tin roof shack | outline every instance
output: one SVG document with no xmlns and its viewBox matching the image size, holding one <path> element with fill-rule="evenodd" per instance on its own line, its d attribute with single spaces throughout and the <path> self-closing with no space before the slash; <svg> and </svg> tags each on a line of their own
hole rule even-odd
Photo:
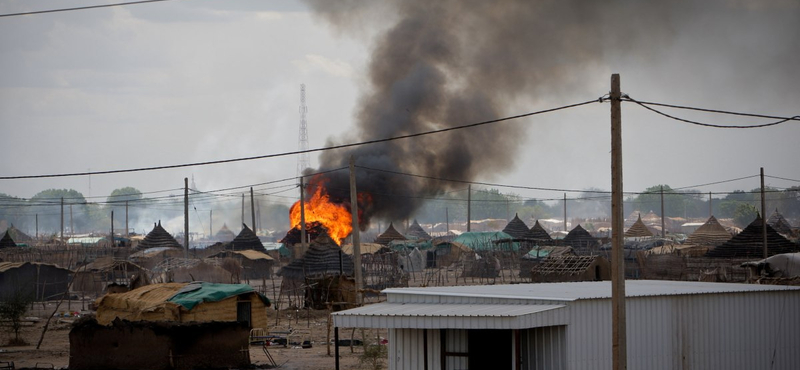
<svg viewBox="0 0 800 370">
<path fill-rule="evenodd" d="M 263 278 L 268 279 L 272 279 L 272 269 L 274 265 L 274 259 L 265 253 L 253 250 L 225 250 L 209 256 L 208 258 L 219 259 L 232 258 L 239 262 L 243 271 L 242 277 L 246 280 L 253 279 L 258 280 Z"/>
<path fill-rule="evenodd" d="M 169 370 L 249 368 L 251 364 L 249 352 L 249 329 L 244 322 L 209 322 L 188 324 L 166 321 L 158 322 L 115 320 L 109 325 L 99 325 L 95 319 L 82 319 L 75 324 L 69 334 L 70 345 L 69 360 L 69 369 L 136 369 Z"/>
<path fill-rule="evenodd" d="M 218 284 L 201 282 L 191 283 L 165 283 L 148 285 L 125 293 L 107 294 L 96 301 L 97 311 L 97 321 L 102 325 L 110 325 L 116 318 L 133 321 L 170 321 L 183 323 L 220 321 L 233 322 L 247 322 L 249 328 L 267 328 L 267 315 L 266 308 L 270 306 L 270 301 L 247 284 Z"/>
<path fill-rule="evenodd" d="M 612 310 L 610 281 L 386 289 L 387 302 L 333 313 L 335 327 L 388 328 L 389 369 L 536 369 L 611 369 Z M 796 328 L 800 327 L 800 316 L 791 308 L 800 306 L 800 287 L 720 283 L 631 280 L 626 282 L 627 350 L 628 367 L 632 369 L 765 369 L 800 369 L 800 357 L 797 352 L 800 341 Z"/>
<path fill-rule="evenodd" d="M 68 269 L 62 268 L 56 265 L 34 262 L 0 262 L 0 299 L 21 290 L 33 294 L 36 301 L 43 301 L 51 299 L 59 298 L 68 291 L 70 282 L 70 276 L 73 272 Z"/>
</svg>

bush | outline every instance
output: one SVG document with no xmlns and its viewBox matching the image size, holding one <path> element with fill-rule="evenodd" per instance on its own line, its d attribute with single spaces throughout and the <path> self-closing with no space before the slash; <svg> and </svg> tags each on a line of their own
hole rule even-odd
<svg viewBox="0 0 800 370">
<path fill-rule="evenodd" d="M 370 368 L 374 370 L 380 370 L 384 369 L 385 361 L 387 359 L 388 353 L 387 346 L 379 344 L 371 344 L 364 347 L 364 352 L 359 359 L 359 363 L 362 365 L 366 364 Z"/>
<path fill-rule="evenodd" d="M 20 289 L 19 289 L 7 295 L 0 300 L 0 319 L 7 321 L 9 321 L 15 334 L 15 338 L 11 339 L 8 344 L 13 346 L 26 345 L 27 343 L 20 337 L 20 333 L 22 326 L 22 317 L 27 310 L 27 306 L 33 301 L 33 295 Z"/>
</svg>

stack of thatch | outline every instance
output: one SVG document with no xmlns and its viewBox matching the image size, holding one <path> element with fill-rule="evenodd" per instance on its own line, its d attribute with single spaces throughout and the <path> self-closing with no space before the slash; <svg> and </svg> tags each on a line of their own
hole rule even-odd
<svg viewBox="0 0 800 370">
<path fill-rule="evenodd" d="M 525 235 L 525 238 L 534 241 L 538 243 L 548 243 L 552 241 L 552 239 L 549 234 L 541 225 L 537 220 L 534 225 Z"/>
<path fill-rule="evenodd" d="M 0 241 L 0 249 L 5 248 L 12 248 L 17 246 L 16 244 L 10 235 L 8 230 L 7 229 L 4 235 Z"/>
<path fill-rule="evenodd" d="M 792 235 L 792 228 L 788 221 L 779 213 L 777 209 L 774 212 L 767 221 L 768 226 L 769 225 L 779 233 L 785 235 Z"/>
<path fill-rule="evenodd" d="M 263 252 L 267 252 L 260 240 L 255 233 L 244 224 L 241 232 L 236 236 L 230 244 L 230 250 L 253 250 Z"/>
<path fill-rule="evenodd" d="M 432 238 L 421 226 L 415 218 L 412 225 L 408 228 L 407 235 L 415 239 L 422 240 L 431 240 Z"/>
<path fill-rule="evenodd" d="M 529 230 L 527 226 L 518 216 L 516 213 L 515 216 L 505 227 L 502 231 L 510 235 L 516 239 L 521 239 L 525 237 Z"/>
<path fill-rule="evenodd" d="M 326 233 L 321 233 L 317 238 L 312 241 L 308 249 L 302 257 L 281 268 L 278 274 L 286 279 L 300 280 L 307 279 L 314 279 L 342 275 L 349 276 L 353 276 L 354 270 L 354 264 L 350 255 L 343 253 L 341 249 Z"/>
<path fill-rule="evenodd" d="M 578 224 L 574 229 L 571 230 L 563 240 L 563 244 L 569 246 L 573 247 L 575 249 L 582 249 L 591 248 L 597 245 L 597 240 L 587 231 Z"/>
<path fill-rule="evenodd" d="M 384 245 L 388 245 L 391 241 L 396 240 L 408 240 L 394 228 L 391 222 L 386 231 L 380 235 L 375 239 L 375 243 Z"/>
<path fill-rule="evenodd" d="M 640 215 L 636 222 L 624 233 L 624 237 L 652 237 L 653 235 L 652 233 L 642 221 Z"/>
<path fill-rule="evenodd" d="M 138 243 L 137 249 L 141 250 L 158 247 L 182 248 L 184 247 L 161 226 L 160 219 L 159 222 L 154 225 L 154 229 L 149 233 L 146 236 L 142 241 Z"/>
<path fill-rule="evenodd" d="M 763 258 L 762 218 L 759 216 L 741 232 L 726 242 L 707 252 L 706 256 L 710 257 L 729 258 Z M 782 236 L 769 225 L 767 223 L 767 255 L 771 256 L 776 254 L 791 253 L 800 251 L 798 245 L 791 242 Z"/>
<path fill-rule="evenodd" d="M 722 226 L 714 216 L 711 216 L 705 223 L 691 234 L 684 243 L 684 245 L 704 246 L 715 247 L 724 243 L 731 239 L 732 235 Z"/>
<path fill-rule="evenodd" d="M 222 228 L 215 234 L 214 238 L 216 241 L 225 243 L 233 241 L 236 236 L 230 229 L 228 229 L 226 224 L 224 224 Z"/>
</svg>

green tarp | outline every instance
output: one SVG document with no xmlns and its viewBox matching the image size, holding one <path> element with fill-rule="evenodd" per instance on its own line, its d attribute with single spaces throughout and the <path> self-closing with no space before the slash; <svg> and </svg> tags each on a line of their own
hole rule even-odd
<svg viewBox="0 0 800 370">
<path fill-rule="evenodd" d="M 513 237 L 507 233 L 501 232 L 465 232 L 454 239 L 453 242 L 457 242 L 466 246 L 475 251 L 496 250 L 508 250 L 519 251 L 519 242 L 513 242 Z"/>
<path fill-rule="evenodd" d="M 192 309 L 198 304 L 205 302 L 217 302 L 230 297 L 253 292 L 257 294 L 266 306 L 270 306 L 270 302 L 268 298 L 258 293 L 248 284 L 221 284 L 202 282 L 195 282 L 187 285 L 168 300 L 184 307 L 188 310 Z"/>
</svg>

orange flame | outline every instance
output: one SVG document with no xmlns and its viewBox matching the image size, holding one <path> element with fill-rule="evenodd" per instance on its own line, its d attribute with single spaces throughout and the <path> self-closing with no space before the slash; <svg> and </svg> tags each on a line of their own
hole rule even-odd
<svg viewBox="0 0 800 370">
<path fill-rule="evenodd" d="M 310 199 L 306 199 L 304 209 L 306 226 L 315 221 L 323 225 L 328 231 L 329 236 L 338 244 L 352 232 L 352 217 L 345 205 L 330 202 L 329 197 L 321 181 L 312 181 L 310 185 L 316 188 Z M 300 200 L 290 208 L 290 221 L 292 226 L 299 230 L 301 221 L 300 212 Z"/>
</svg>

